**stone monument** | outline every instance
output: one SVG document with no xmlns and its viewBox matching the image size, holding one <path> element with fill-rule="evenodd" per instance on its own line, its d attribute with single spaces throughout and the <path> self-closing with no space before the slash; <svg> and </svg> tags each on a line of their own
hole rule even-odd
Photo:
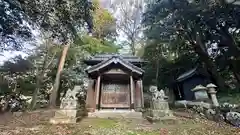
<svg viewBox="0 0 240 135">
<path fill-rule="evenodd" d="M 197 85 L 196 87 L 191 90 L 194 92 L 195 98 L 197 101 L 204 101 L 209 99 L 207 92 L 207 88 L 201 85 Z"/>
<path fill-rule="evenodd" d="M 78 88 L 78 86 L 75 86 L 73 90 L 68 89 L 65 95 L 62 99 L 61 101 L 60 110 L 57 110 L 55 113 L 54 117 L 50 119 L 50 123 L 54 124 L 63 123 L 75 123 L 77 122 L 79 117 L 78 118 L 80 111 L 79 113 L 78 100 L 76 96 L 79 91 Z"/>
<path fill-rule="evenodd" d="M 172 113 L 169 109 L 169 105 L 167 101 L 165 100 L 168 98 L 165 94 L 164 90 L 161 89 L 159 92 L 156 86 L 151 86 L 150 88 L 150 92 L 152 92 L 152 107 L 149 113 L 150 113 L 148 117 L 151 121 L 161 120 L 168 119 L 171 117 L 173 117 Z"/>
</svg>

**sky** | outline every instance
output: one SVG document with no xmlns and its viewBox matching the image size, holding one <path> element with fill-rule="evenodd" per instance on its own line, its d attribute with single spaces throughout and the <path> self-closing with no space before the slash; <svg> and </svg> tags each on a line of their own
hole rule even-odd
<svg viewBox="0 0 240 135">
<path fill-rule="evenodd" d="M 0 64 L 3 64 L 4 61 L 14 57 L 18 55 L 22 55 L 23 57 L 27 56 L 27 54 L 20 51 L 10 51 L 12 52 L 9 51 L 5 51 L 3 54 L 3 56 L 0 56 Z"/>
<path fill-rule="evenodd" d="M 41 43 L 41 39 L 39 37 L 39 32 L 36 32 L 38 31 L 32 29 L 32 32 L 33 36 L 36 40 L 36 41 L 27 43 L 23 46 L 28 49 L 24 49 L 21 51 L 3 51 L 5 52 L 1 53 L 0 58 L 0 64 L 1 66 L 4 62 L 5 61 L 9 59 L 16 57 L 14 56 L 22 55 L 22 57 L 25 57 L 29 55 L 26 53 L 31 53 L 31 51 L 28 51 L 32 49 L 33 49 L 34 45 L 34 44 L 39 43 Z"/>
</svg>

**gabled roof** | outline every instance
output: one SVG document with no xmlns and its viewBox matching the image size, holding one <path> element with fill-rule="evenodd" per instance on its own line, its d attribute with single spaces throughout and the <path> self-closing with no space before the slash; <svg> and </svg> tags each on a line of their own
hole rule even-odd
<svg viewBox="0 0 240 135">
<path fill-rule="evenodd" d="M 111 64 L 119 64 L 132 71 L 133 72 L 138 73 L 136 74 L 142 75 L 144 72 L 145 71 L 140 68 L 125 60 L 120 56 L 118 55 L 112 55 L 111 57 L 106 60 L 103 61 L 93 66 L 86 69 L 87 73 L 91 73 L 99 70 Z"/>
</svg>

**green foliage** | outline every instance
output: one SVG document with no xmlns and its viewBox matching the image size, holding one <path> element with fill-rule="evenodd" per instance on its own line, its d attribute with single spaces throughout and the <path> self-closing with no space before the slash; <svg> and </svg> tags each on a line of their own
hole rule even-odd
<svg viewBox="0 0 240 135">
<path fill-rule="evenodd" d="M 14 90 L 17 91 L 21 88 L 18 87 L 20 87 L 18 82 L 22 82 L 20 83 L 23 84 L 26 82 L 24 81 L 28 81 L 28 78 L 33 78 L 33 76 L 27 71 L 31 71 L 31 70 L 33 66 L 29 61 L 25 59 L 20 56 L 16 56 L 16 57 L 11 59 L 8 61 L 7 61 L 2 65 L 1 70 L 2 81 L 1 85 L 2 91 L 0 92 L 10 92 Z M 31 87 L 30 85 L 29 87 Z"/>
<path fill-rule="evenodd" d="M 7 36 L 13 36 L 12 40 L 15 41 L 18 34 L 14 35 L 18 31 L 23 30 L 23 27 L 17 27 L 21 25 L 20 21 L 25 21 L 30 27 L 38 29 L 44 35 L 42 38 L 44 42 L 36 47 L 31 54 L 27 58 L 17 57 L 12 60 L 6 61 L 1 68 L 2 82 L 0 85 L 2 91 L 14 91 L 21 92 L 25 94 L 33 94 L 33 100 L 37 99 L 37 95 L 40 94 L 48 95 L 52 88 L 57 70 L 60 57 L 62 53 L 62 48 L 61 44 L 69 40 L 69 39 L 74 40 L 68 51 L 64 68 L 61 75 L 59 92 L 63 92 L 77 84 L 83 86 L 85 77 L 85 72 L 84 70 L 86 67 L 82 61 L 91 55 L 102 53 L 114 53 L 118 52 L 119 47 L 114 44 L 115 35 L 116 31 L 115 26 L 115 21 L 111 14 L 105 9 L 100 8 L 100 6 L 95 0 L 94 5 L 95 10 L 93 10 L 92 4 L 85 0 L 78 1 L 60 0 L 56 0 L 50 1 L 46 0 L 40 1 L 20 1 L 16 0 L 12 1 L 0 2 L 6 9 L 3 13 L 7 14 L 8 10 L 11 15 L 7 16 L 0 16 L 0 21 L 2 18 L 9 19 L 13 22 L 0 22 L 0 26 L 2 38 L 10 38 Z M 87 23 L 94 36 L 83 35 L 83 34 L 79 35 L 79 29 L 85 28 L 85 23 Z M 15 16 L 22 15 L 22 18 L 13 18 L 20 20 L 16 20 L 16 25 L 13 19 L 10 19 Z M 17 10 L 16 14 L 11 14 L 12 10 Z M 11 33 L 7 33 L 5 32 L 11 29 Z M 10 27 L 10 23 L 14 25 L 14 27 Z M 26 32 L 31 29 L 26 28 Z M 28 36 L 32 36 L 30 32 Z M 35 106 L 34 102 L 31 106 Z"/>
<path fill-rule="evenodd" d="M 180 74 L 196 66 L 196 61 L 197 63 L 198 58 L 195 53 L 191 52 L 189 52 L 188 48 L 178 40 L 178 42 L 172 42 L 169 46 L 169 43 L 157 43 L 160 41 L 153 42 L 153 41 L 148 44 L 144 49 L 144 53 L 142 57 L 148 62 L 145 66 L 144 68 L 146 73 L 144 77 L 144 81 L 145 85 L 158 85 L 159 87 L 163 87 L 170 86 Z M 177 47 L 181 45 L 181 47 Z"/>
<path fill-rule="evenodd" d="M 19 39 L 27 39 L 31 37 L 31 33 L 29 27 L 28 27 L 25 25 L 24 25 L 23 21 L 25 17 L 22 15 L 24 14 L 22 9 L 18 2 L 20 1 L 16 0 L 0 0 L 0 40 L 1 38 L 0 46 L 0 50 L 13 49 L 19 50 L 22 47 Z"/>
<path fill-rule="evenodd" d="M 84 28 L 86 22 L 90 31 L 93 27 L 91 12 L 93 8 L 91 3 L 86 0 L 40 0 L 0 0 L 0 38 L 2 42 L 0 43 L 1 47 L 0 49 L 18 49 L 22 47 L 21 40 L 25 39 L 25 40 L 32 36 L 32 32 L 31 29 L 39 29 L 42 31 L 48 32 L 52 37 L 60 41 L 64 42 L 68 40 L 69 38 L 72 39 L 76 38 L 78 35 L 77 33 L 79 28 Z"/>
<path fill-rule="evenodd" d="M 94 38 L 96 37 L 89 36 L 85 35 L 87 36 L 83 36 L 82 39 L 83 45 L 80 45 L 80 48 L 87 51 L 88 52 L 92 54 L 103 53 L 116 53 L 118 51 L 119 47 L 114 44 L 114 43 L 110 41 L 106 41 L 106 40 L 104 41 L 100 39 Z"/>
<path fill-rule="evenodd" d="M 57 70 L 58 64 L 58 60 L 61 54 L 62 47 L 56 45 L 51 41 L 46 39 L 45 43 L 36 48 L 35 53 L 26 58 L 23 58 L 19 56 L 10 60 L 5 62 L 1 69 L 1 73 L 3 77 L 3 81 L 0 86 L 2 91 L 7 91 L 11 92 L 17 87 L 16 91 L 20 91 L 25 94 L 32 94 L 34 90 L 37 86 L 36 85 L 36 79 L 40 76 L 40 72 L 43 76 L 41 83 L 39 94 L 48 94 L 52 87 L 55 77 Z M 65 64 L 64 69 L 61 76 L 60 92 L 63 92 L 77 84 L 82 86 L 85 78 L 85 70 L 86 66 L 83 62 L 83 59 L 87 58 L 88 56 L 100 53 L 115 53 L 118 51 L 118 47 L 111 43 L 106 41 L 104 42 L 100 40 L 90 36 L 86 35 L 81 38 L 83 39 L 79 44 L 76 42 L 70 46 L 67 56 Z"/>
<path fill-rule="evenodd" d="M 107 38 L 114 39 L 116 35 L 116 24 L 115 19 L 111 13 L 106 9 L 100 7 L 100 5 L 99 0 L 94 0 L 93 3 L 93 5 L 95 9 L 92 13 L 93 19 L 93 36 L 99 39 L 101 38 L 103 39 Z"/>
<path fill-rule="evenodd" d="M 238 5 L 228 4 L 224 2 L 217 2 L 209 0 L 191 1 L 186 0 L 176 1 L 171 0 L 167 1 L 158 1 L 155 3 L 148 4 L 146 11 L 143 17 L 143 24 L 146 29 L 145 29 L 144 33 L 147 39 L 147 42 L 154 43 L 153 48 L 150 52 L 144 52 L 145 57 L 153 59 L 156 66 L 156 60 L 160 60 L 160 65 L 161 69 L 159 69 L 160 75 L 169 83 L 171 79 L 165 79 L 168 75 L 174 78 L 180 73 L 194 67 L 197 63 L 203 66 L 208 72 L 217 82 L 223 89 L 222 84 L 227 81 L 223 81 L 221 73 L 219 75 L 219 71 L 227 70 L 234 73 L 235 79 L 239 80 L 238 60 L 239 54 L 239 50 L 237 41 L 239 25 L 238 20 L 240 19 L 238 15 L 240 12 L 240 6 Z M 167 49 L 172 58 L 165 60 L 161 59 L 167 55 L 160 55 L 157 51 L 159 47 L 158 44 L 166 44 L 168 45 Z M 213 43 L 217 43 L 217 48 L 213 48 Z M 165 73 L 163 69 L 167 69 Z M 170 73 L 172 74 L 166 74 L 166 72 Z M 151 55 L 146 53 L 151 53 Z M 150 65 L 154 63 L 153 61 Z"/>
</svg>

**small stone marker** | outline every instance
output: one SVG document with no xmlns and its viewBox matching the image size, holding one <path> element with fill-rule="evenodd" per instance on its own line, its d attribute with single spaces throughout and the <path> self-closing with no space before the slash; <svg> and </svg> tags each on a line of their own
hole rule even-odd
<svg viewBox="0 0 240 135">
<path fill-rule="evenodd" d="M 78 98 L 77 100 L 76 95 L 79 91 L 77 86 L 75 86 L 73 90 L 68 89 L 65 96 L 62 99 L 60 107 L 60 110 L 57 110 L 55 113 L 54 117 L 51 120 L 50 118 L 50 123 L 54 124 L 63 123 L 76 123 L 78 119 L 79 110 L 78 109 Z"/>
</svg>

